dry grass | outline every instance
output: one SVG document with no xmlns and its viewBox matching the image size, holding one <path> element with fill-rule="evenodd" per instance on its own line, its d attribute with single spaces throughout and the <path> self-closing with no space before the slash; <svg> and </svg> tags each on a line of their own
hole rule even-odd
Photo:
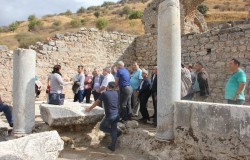
<svg viewBox="0 0 250 160">
<path fill-rule="evenodd" d="M 244 19 L 248 17 L 248 12 L 246 6 L 250 4 L 250 1 L 248 0 L 205 0 L 204 4 L 208 6 L 209 8 L 209 10 L 206 15 L 205 18 L 207 22 L 220 21 L 227 21 Z"/>
<path fill-rule="evenodd" d="M 84 27 L 89 28 L 95 27 L 97 18 L 93 15 L 95 11 L 87 11 L 87 13 L 79 14 L 68 15 L 46 16 L 40 19 L 44 24 L 41 30 L 36 31 L 34 34 L 38 34 L 43 36 L 44 40 L 48 37 L 52 36 L 56 33 L 74 32 L 79 30 L 80 27 Z M 242 19 L 247 17 L 248 13 L 246 9 L 245 5 L 250 4 L 250 0 L 205 0 L 204 4 L 205 4 L 210 8 L 205 17 L 207 22 L 216 21 L 224 21 L 237 20 Z M 115 31 L 127 33 L 140 35 L 144 33 L 144 28 L 142 23 L 140 19 L 134 20 L 130 20 L 125 16 L 122 17 L 118 14 L 113 13 L 119 13 L 125 5 L 117 4 L 118 5 L 110 6 L 107 8 L 102 7 L 99 11 L 101 14 L 100 18 L 107 19 L 109 22 L 108 27 L 104 30 L 111 31 Z M 18 48 L 19 44 L 15 37 L 17 34 L 24 33 L 28 33 L 28 22 L 22 22 L 19 27 L 15 32 L 0 33 L 0 45 L 2 44 L 6 45 L 11 49 Z M 80 20 L 85 19 L 85 24 L 78 27 L 79 28 L 74 28 L 69 24 L 74 17 Z M 147 3 L 138 3 L 134 4 L 127 4 L 131 9 L 143 11 L 147 5 Z M 60 23 L 55 25 L 55 22 L 57 22 L 60 21 Z"/>
</svg>

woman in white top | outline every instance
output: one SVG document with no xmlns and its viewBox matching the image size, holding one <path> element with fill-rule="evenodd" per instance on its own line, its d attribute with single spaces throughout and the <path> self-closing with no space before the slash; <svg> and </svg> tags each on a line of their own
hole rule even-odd
<svg viewBox="0 0 250 160">
<path fill-rule="evenodd" d="M 63 90 L 63 86 L 68 84 L 72 84 L 72 82 L 65 82 L 63 81 L 61 73 L 60 74 L 61 66 L 59 65 L 55 65 L 53 69 L 52 73 L 49 78 L 50 84 L 50 93 L 49 104 L 54 104 L 57 102 L 51 102 L 54 101 L 57 99 L 58 99 L 62 98 Z M 64 99 L 64 94 L 63 97 Z M 58 98 L 59 97 L 61 98 Z"/>
</svg>

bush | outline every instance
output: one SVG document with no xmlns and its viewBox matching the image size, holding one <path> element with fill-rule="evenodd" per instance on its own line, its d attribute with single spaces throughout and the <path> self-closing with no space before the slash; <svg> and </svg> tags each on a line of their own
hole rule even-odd
<svg viewBox="0 0 250 160">
<path fill-rule="evenodd" d="M 108 1 L 104 2 L 101 6 L 101 7 L 105 7 L 116 4 L 115 2 Z"/>
<path fill-rule="evenodd" d="M 21 34 L 17 34 L 15 37 L 19 43 L 19 47 L 22 48 L 28 48 L 30 45 L 34 44 L 39 41 L 41 41 L 44 39 L 39 35 L 31 33 L 19 33 Z"/>
<path fill-rule="evenodd" d="M 107 27 L 108 25 L 108 21 L 105 19 L 98 19 L 96 22 L 96 27 L 100 30 L 101 30 Z"/>
<path fill-rule="evenodd" d="M 61 13 L 58 15 L 64 15 L 68 16 L 72 15 L 72 12 L 69 10 L 65 11 L 67 12 Z"/>
<path fill-rule="evenodd" d="M 55 26 L 59 26 L 63 23 L 59 20 L 56 20 L 52 25 Z"/>
<path fill-rule="evenodd" d="M 126 14 L 127 15 L 131 14 L 132 11 L 130 7 L 129 6 L 125 6 L 122 10 L 122 14 Z"/>
<path fill-rule="evenodd" d="M 58 14 L 48 14 L 46 15 L 45 15 L 41 18 L 44 18 L 53 17 L 57 15 Z"/>
<path fill-rule="evenodd" d="M 35 14 L 31 15 L 28 17 L 28 21 L 33 21 L 37 19 L 35 15 L 33 15 Z"/>
<path fill-rule="evenodd" d="M 4 32 L 8 32 L 9 31 L 9 27 L 5 26 L 1 26 L 3 27 L 0 27 L 0 33 Z"/>
<path fill-rule="evenodd" d="M 129 14 L 129 19 L 140 19 L 142 16 L 142 12 L 140 11 L 132 11 L 130 15 Z"/>
<path fill-rule="evenodd" d="M 43 24 L 43 22 L 39 20 L 32 20 L 34 21 L 30 21 L 28 25 L 29 31 L 35 31 L 37 27 L 41 27 Z"/>
<path fill-rule="evenodd" d="M 98 11 L 94 13 L 94 16 L 97 18 L 101 17 L 100 16 L 100 11 L 99 13 Z"/>
<path fill-rule="evenodd" d="M 87 10 L 83 7 L 82 7 L 78 9 L 76 13 L 79 14 L 87 12 L 85 11 Z"/>
<path fill-rule="evenodd" d="M 81 19 L 80 21 L 82 26 L 83 25 L 84 26 L 86 24 L 87 20 L 86 19 Z"/>
<path fill-rule="evenodd" d="M 80 20 L 77 18 L 75 18 L 71 20 L 70 25 L 74 28 L 76 28 L 80 26 L 81 24 Z"/>
<path fill-rule="evenodd" d="M 91 10 L 96 11 L 100 10 L 100 6 L 91 6 L 87 8 L 87 10 Z"/>
<path fill-rule="evenodd" d="M 20 23 L 21 22 L 14 22 L 9 25 L 9 29 L 10 31 L 14 31 L 19 27 Z"/>
<path fill-rule="evenodd" d="M 205 15 L 206 13 L 209 9 L 206 5 L 202 4 L 198 6 L 197 9 L 201 14 Z"/>
</svg>

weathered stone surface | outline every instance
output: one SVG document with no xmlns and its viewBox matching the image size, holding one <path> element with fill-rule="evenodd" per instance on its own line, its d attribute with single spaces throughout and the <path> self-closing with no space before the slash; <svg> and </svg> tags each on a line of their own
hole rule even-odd
<svg viewBox="0 0 250 160">
<path fill-rule="evenodd" d="M 158 91 L 157 96 L 157 138 L 166 139 L 173 139 L 173 106 L 175 101 L 180 100 L 181 90 L 180 86 L 181 82 L 181 32 L 179 8 L 179 0 L 170 0 L 168 1 L 164 1 L 160 4 L 159 8 L 158 21 L 158 34 L 157 47 L 158 51 L 157 56 L 158 71 L 157 88 Z"/>
<path fill-rule="evenodd" d="M 82 125 L 87 125 L 91 123 L 96 123 L 102 119 L 104 115 L 104 109 L 100 107 L 98 107 L 94 108 L 91 112 L 85 112 L 86 107 L 90 107 L 90 104 L 83 104 L 71 102 L 65 102 L 65 104 L 61 106 L 57 105 L 43 104 L 40 105 L 40 110 L 41 116 L 44 122 L 48 123 L 51 126 L 60 126 L 77 125 L 81 124 Z"/>
<path fill-rule="evenodd" d="M 29 135 L 25 137 L 17 139 L 4 142 L 0 142 L 0 159 L 3 160 L 36 160 L 34 159 L 41 160 L 56 160 L 59 154 L 59 152 L 63 150 L 64 144 L 60 137 L 56 131 L 52 131 L 50 132 L 46 132 Z"/>
<path fill-rule="evenodd" d="M 121 136 L 120 141 L 121 147 L 128 147 L 136 150 L 144 154 L 156 159 L 168 160 L 169 159 L 179 160 L 188 159 L 199 159 L 228 160 L 232 159 L 239 160 L 248 160 L 250 155 L 250 107 L 224 104 L 208 103 L 200 102 L 180 101 L 175 103 L 174 118 L 174 130 L 175 138 L 173 142 L 159 141 L 155 138 L 155 134 L 141 128 L 131 129 L 126 132 Z"/>
<path fill-rule="evenodd" d="M 223 104 L 209 103 L 197 102 L 184 101 L 180 102 L 176 102 L 175 111 L 174 125 L 175 135 L 175 141 L 178 145 L 183 146 L 189 145 L 190 147 L 187 152 L 187 154 L 194 155 L 197 157 L 206 157 L 209 159 L 244 159 L 250 156 L 250 107 L 246 106 L 242 106 Z"/>
<path fill-rule="evenodd" d="M 19 134 L 24 134 L 31 133 L 32 129 L 35 124 L 35 96 L 34 98 L 35 92 L 34 88 L 35 84 L 35 78 L 34 80 L 35 75 L 36 57 L 36 53 L 34 50 L 28 49 L 19 49 L 14 51 L 13 70 L 13 90 L 16 92 L 13 92 L 13 111 L 14 127 L 13 129 L 14 133 Z"/>
</svg>

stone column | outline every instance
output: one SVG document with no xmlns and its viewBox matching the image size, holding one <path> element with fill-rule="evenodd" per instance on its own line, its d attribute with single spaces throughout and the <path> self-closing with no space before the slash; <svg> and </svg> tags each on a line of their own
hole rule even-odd
<svg viewBox="0 0 250 160">
<path fill-rule="evenodd" d="M 13 130 L 14 134 L 24 134 L 31 133 L 33 127 L 35 123 L 35 81 L 34 79 L 35 75 L 36 53 L 34 50 L 26 49 L 19 49 L 14 51 L 13 68 L 13 112 L 14 126 Z"/>
<path fill-rule="evenodd" d="M 164 140 L 169 140 L 174 138 L 173 129 L 174 103 L 176 101 L 180 100 L 181 80 L 181 36 L 180 15 L 179 0 L 166 0 L 161 3 L 159 7 L 158 20 L 158 29 L 157 52 L 158 77 L 157 110 L 157 121 L 158 119 L 156 138 Z"/>
</svg>

